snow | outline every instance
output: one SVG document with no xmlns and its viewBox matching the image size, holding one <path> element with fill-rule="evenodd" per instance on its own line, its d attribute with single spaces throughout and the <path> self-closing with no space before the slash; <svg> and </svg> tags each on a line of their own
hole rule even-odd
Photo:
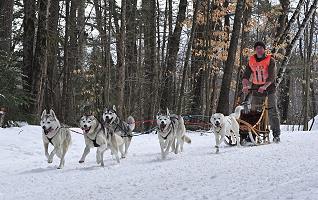
<svg viewBox="0 0 318 200">
<path fill-rule="evenodd" d="M 313 118 L 315 119 L 312 119 L 308 122 L 308 126 L 310 127 L 313 121 L 314 120 L 314 123 L 312 127 L 312 130 L 317 130 L 318 132 L 318 115 Z"/>
<path fill-rule="evenodd" d="M 95 162 L 95 150 L 89 154 L 84 164 L 78 163 L 84 148 L 84 140 L 82 135 L 72 133 L 73 144 L 66 156 L 65 168 L 61 170 L 56 169 L 59 161 L 56 157 L 52 164 L 48 164 L 44 155 L 40 127 L 36 126 L 25 126 L 21 128 L 14 128 L 0 129 L 0 200 L 35 199 L 110 199 L 114 200 L 121 199 L 150 199 L 154 200 L 173 199 L 258 199 L 318 199 L 318 173 L 317 169 L 318 163 L 318 132 L 283 132 L 280 144 L 273 144 L 254 147 L 222 147 L 219 154 L 215 154 L 214 143 L 214 136 L 210 134 L 202 135 L 194 132 L 188 133 L 192 140 L 190 145 L 185 144 L 185 152 L 177 155 L 171 153 L 166 160 L 161 160 L 159 144 L 157 136 L 152 134 L 133 138 L 129 156 L 118 164 L 111 157 L 109 152 L 105 154 L 105 168 L 98 166 Z"/>
</svg>

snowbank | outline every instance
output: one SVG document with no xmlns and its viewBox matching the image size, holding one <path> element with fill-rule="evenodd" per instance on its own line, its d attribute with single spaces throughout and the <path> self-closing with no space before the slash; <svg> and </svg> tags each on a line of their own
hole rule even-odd
<svg viewBox="0 0 318 200">
<path fill-rule="evenodd" d="M 312 132 L 304 134 L 300 132 L 283 132 L 281 144 L 273 144 L 256 147 L 222 147 L 218 155 L 214 154 L 214 136 L 210 134 L 188 133 L 192 140 L 192 145 L 185 145 L 185 152 L 179 155 L 169 154 L 167 160 L 161 160 L 157 135 L 146 135 L 133 138 L 129 155 L 118 165 L 111 157 L 109 152 L 105 153 L 105 168 L 99 167 L 95 162 L 95 150 L 92 150 L 84 164 L 78 163 L 84 147 L 84 137 L 76 133 L 72 134 L 73 143 L 66 157 L 65 169 L 57 170 L 58 159 L 53 160 L 53 164 L 48 164 L 44 155 L 40 127 L 36 126 L 25 126 L 21 128 L 0 129 L 0 199 L 7 200 L 23 199 L 27 200 L 36 199 L 86 199 L 110 199 L 114 200 L 121 199 L 150 199 L 154 200 L 175 199 L 224 199 L 317 199 L 318 191 L 317 167 L 318 163 L 318 138 L 316 132 Z"/>
<path fill-rule="evenodd" d="M 318 132 L 318 115 L 314 117 L 314 119 L 312 119 L 308 122 L 308 126 L 310 127 L 313 121 L 314 120 L 314 124 L 313 125 L 312 130 L 317 130 Z"/>
</svg>

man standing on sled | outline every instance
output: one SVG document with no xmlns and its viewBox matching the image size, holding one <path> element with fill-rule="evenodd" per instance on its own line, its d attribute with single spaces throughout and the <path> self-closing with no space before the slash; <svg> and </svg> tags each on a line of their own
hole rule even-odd
<svg viewBox="0 0 318 200">
<path fill-rule="evenodd" d="M 273 142 L 277 143 L 280 142 L 280 117 L 277 105 L 276 84 L 275 85 L 276 75 L 276 64 L 274 58 L 271 57 L 271 55 L 266 55 L 265 52 L 266 48 L 264 42 L 256 42 L 254 46 L 255 54 L 249 58 L 248 65 L 244 73 L 242 82 L 243 86 L 243 93 L 247 94 L 251 88 L 252 94 L 252 105 L 259 105 L 263 103 L 267 94 L 268 98 L 269 120 L 272 131 L 273 137 L 274 137 Z M 251 81 L 251 87 L 249 86 Z"/>
</svg>

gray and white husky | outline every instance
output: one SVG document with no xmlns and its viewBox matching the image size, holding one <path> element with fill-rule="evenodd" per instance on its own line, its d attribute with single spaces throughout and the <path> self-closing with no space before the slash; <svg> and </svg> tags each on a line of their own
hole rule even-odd
<svg viewBox="0 0 318 200">
<path fill-rule="evenodd" d="M 116 107 L 114 104 L 112 109 L 107 107 L 104 110 L 102 118 L 103 118 L 103 122 L 104 126 L 110 130 L 112 132 L 120 136 L 121 136 L 124 141 L 125 147 L 124 154 L 122 154 L 122 158 L 124 158 L 127 156 L 129 147 L 133 136 L 132 131 L 134 130 L 135 126 L 135 121 L 133 117 L 131 116 L 127 117 L 127 122 L 120 120 L 116 112 Z"/>
<path fill-rule="evenodd" d="M 179 151 L 179 146 L 182 153 L 183 149 L 184 142 L 191 144 L 191 139 L 187 136 L 185 135 L 186 131 L 186 130 L 183 117 L 179 115 L 171 114 L 170 113 L 168 109 L 166 115 L 160 114 L 158 112 L 156 119 L 158 127 L 158 136 L 161 149 L 161 154 L 163 159 L 165 159 L 168 154 L 170 150 L 170 148 L 177 154 Z"/>
<path fill-rule="evenodd" d="M 45 154 L 48 160 L 48 164 L 53 162 L 53 158 L 55 154 L 60 158 L 60 163 L 58 169 L 60 169 L 64 167 L 65 159 L 65 155 L 71 143 L 71 137 L 70 130 L 67 128 L 62 128 L 59 121 L 56 116 L 52 108 L 48 114 L 46 110 L 45 109 L 42 113 L 41 117 L 41 121 L 40 123 L 43 130 L 41 131 L 43 132 L 42 137 L 44 145 Z M 49 144 L 53 144 L 54 148 L 50 154 L 48 152 L 48 148 Z"/>
<path fill-rule="evenodd" d="M 97 164 L 101 164 L 101 166 L 104 166 L 103 154 L 107 149 L 111 149 L 111 153 L 115 156 L 118 163 L 120 162 L 118 154 L 118 150 L 120 150 L 123 155 L 123 142 L 122 138 L 114 134 L 106 129 L 105 128 L 102 123 L 100 123 L 97 119 L 97 118 L 92 115 L 85 115 L 81 117 L 80 122 L 80 126 L 83 131 L 86 146 L 83 153 L 79 163 L 83 163 L 84 162 L 86 157 L 90 151 L 90 148 L 97 147 L 96 156 L 96 160 Z"/>
</svg>

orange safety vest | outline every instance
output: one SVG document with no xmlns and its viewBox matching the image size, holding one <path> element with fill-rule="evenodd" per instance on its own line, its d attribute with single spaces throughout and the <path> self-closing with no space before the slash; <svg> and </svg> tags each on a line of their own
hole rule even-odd
<svg viewBox="0 0 318 200">
<path fill-rule="evenodd" d="M 255 57 L 254 55 L 250 57 L 249 62 L 249 66 L 252 72 L 252 80 L 253 84 L 257 85 L 261 85 L 265 84 L 268 77 L 268 68 L 270 64 L 271 56 L 272 55 L 267 55 L 266 58 L 259 62 L 257 62 Z"/>
</svg>

